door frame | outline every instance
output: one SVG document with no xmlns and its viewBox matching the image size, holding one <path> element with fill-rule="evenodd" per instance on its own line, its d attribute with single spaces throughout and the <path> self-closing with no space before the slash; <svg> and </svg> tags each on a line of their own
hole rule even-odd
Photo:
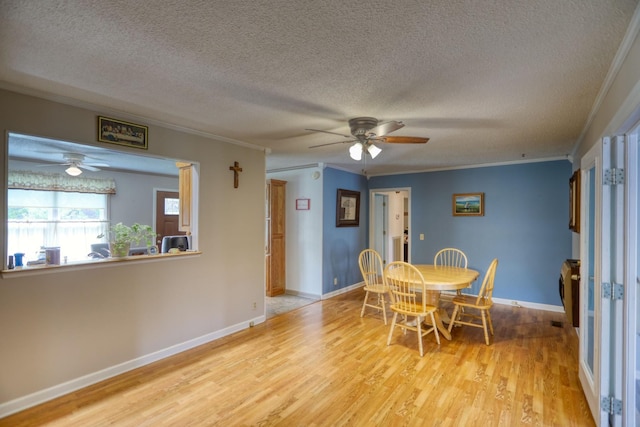
<svg viewBox="0 0 640 427">
<path fill-rule="evenodd" d="M 386 234 L 388 229 L 388 194 L 377 192 L 372 194 L 373 201 L 371 205 L 373 210 L 371 216 L 369 246 L 380 254 L 381 258 L 383 261 L 383 267 L 386 265 L 388 256 L 388 248 L 389 246 L 386 238 Z"/>
<path fill-rule="evenodd" d="M 625 234 L 628 238 L 625 242 L 625 257 L 627 261 L 624 274 L 625 291 L 624 306 L 624 371 L 622 376 L 624 379 L 623 402 L 626 402 L 623 418 L 625 425 L 637 425 L 640 421 L 637 416 L 637 396 L 636 381 L 640 381 L 640 368 L 637 361 L 638 355 L 637 351 L 640 340 L 640 320 L 637 311 L 640 307 L 638 300 L 640 288 L 640 280 L 638 266 L 639 219 L 638 200 L 640 185 L 639 179 L 640 155 L 638 148 L 640 129 L 640 121 L 627 136 L 625 151 L 625 177 L 626 181 L 625 208 Z"/>
</svg>

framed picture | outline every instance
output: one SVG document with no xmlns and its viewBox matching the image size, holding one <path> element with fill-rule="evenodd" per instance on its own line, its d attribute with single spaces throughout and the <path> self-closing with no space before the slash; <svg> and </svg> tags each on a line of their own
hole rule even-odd
<svg viewBox="0 0 640 427">
<path fill-rule="evenodd" d="M 310 208 L 310 199 L 304 198 L 300 199 L 296 199 L 296 210 L 309 210 Z"/>
<path fill-rule="evenodd" d="M 463 194 L 453 194 L 452 201 L 452 208 L 453 216 L 484 216 L 484 193 L 465 193 Z"/>
<path fill-rule="evenodd" d="M 337 192 L 336 219 L 336 227 L 346 227 L 359 226 L 360 200 L 360 192 L 342 189 L 338 189 Z"/>
<path fill-rule="evenodd" d="M 98 141 L 108 143 L 116 144 L 135 148 L 148 149 L 148 128 L 149 127 L 106 117 L 98 116 Z"/>
<path fill-rule="evenodd" d="M 569 181 L 569 199 L 570 204 L 569 209 L 569 229 L 577 233 L 581 232 L 580 231 L 580 168 L 573 173 L 573 174 Z"/>
</svg>

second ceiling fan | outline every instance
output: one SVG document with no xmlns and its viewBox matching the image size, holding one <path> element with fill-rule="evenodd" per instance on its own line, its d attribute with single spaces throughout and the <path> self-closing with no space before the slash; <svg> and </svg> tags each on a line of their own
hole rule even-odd
<svg viewBox="0 0 640 427">
<path fill-rule="evenodd" d="M 389 136 L 387 135 L 405 126 L 401 121 L 391 121 L 380 123 L 378 119 L 371 117 L 358 117 L 349 120 L 349 124 L 351 131 L 351 135 L 347 135 L 328 131 L 313 129 L 305 129 L 309 131 L 326 133 L 341 136 L 348 140 L 310 146 L 314 148 L 331 145 L 355 142 L 349 149 L 350 157 L 356 160 L 361 160 L 363 153 L 368 153 L 374 159 L 382 150 L 373 143 L 412 144 L 423 144 L 429 141 L 429 138 L 406 136 Z"/>
</svg>

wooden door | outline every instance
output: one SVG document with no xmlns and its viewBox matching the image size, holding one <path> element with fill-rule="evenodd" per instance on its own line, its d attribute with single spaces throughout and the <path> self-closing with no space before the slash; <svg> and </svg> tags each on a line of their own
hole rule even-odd
<svg viewBox="0 0 640 427">
<path fill-rule="evenodd" d="M 274 180 L 270 180 L 267 184 L 267 218 L 266 222 L 267 230 L 266 276 L 266 296 L 274 296 L 284 294 L 286 287 L 286 265 L 285 260 L 286 256 L 285 247 L 285 209 L 286 181 Z"/>
<path fill-rule="evenodd" d="M 186 233 L 179 231 L 179 193 L 171 191 L 156 191 L 156 222 L 157 244 L 159 249 L 161 246 L 163 236 L 183 235 Z"/>
</svg>

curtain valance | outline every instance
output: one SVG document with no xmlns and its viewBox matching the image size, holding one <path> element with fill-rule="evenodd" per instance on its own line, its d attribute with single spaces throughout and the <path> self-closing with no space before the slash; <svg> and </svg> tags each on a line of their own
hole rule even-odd
<svg viewBox="0 0 640 427">
<path fill-rule="evenodd" d="M 116 194 L 116 188 L 115 179 L 109 178 L 73 177 L 56 173 L 50 173 L 27 171 L 9 171 L 8 176 L 8 189 L 15 189 L 38 190 L 106 194 Z"/>
</svg>

